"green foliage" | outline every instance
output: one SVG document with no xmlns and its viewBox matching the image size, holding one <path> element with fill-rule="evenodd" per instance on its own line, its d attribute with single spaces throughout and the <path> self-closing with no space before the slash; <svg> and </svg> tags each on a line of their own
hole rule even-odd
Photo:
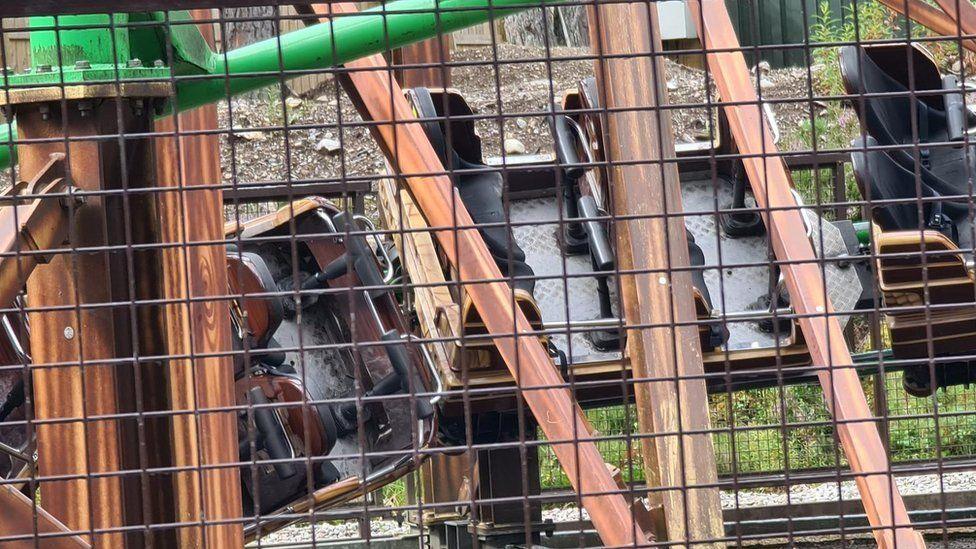
<svg viewBox="0 0 976 549">
<path fill-rule="evenodd" d="M 712 395 L 709 400 L 717 465 L 719 474 L 759 473 L 816 468 L 846 466 L 846 461 L 835 437 L 820 385 L 806 385 L 741 392 L 730 395 Z M 901 387 L 901 373 L 889 373 L 885 381 L 885 395 L 889 409 L 887 425 L 892 461 L 896 463 L 939 458 L 936 448 L 941 448 L 941 458 L 976 456 L 976 393 L 963 387 L 939 391 L 934 400 L 909 396 Z M 606 460 L 622 470 L 625 479 L 643 480 L 643 472 L 638 439 L 623 439 L 625 433 L 638 434 L 634 408 L 615 407 L 587 411 L 588 418 L 601 435 L 607 437 L 617 435 L 620 439 L 597 443 Z M 541 452 L 542 487 L 547 488 L 566 488 L 569 484 L 549 447 L 543 446 Z M 876 400 L 873 379 L 861 382 L 872 406 Z M 939 416 L 937 432 L 933 416 L 937 408 Z"/>
</svg>

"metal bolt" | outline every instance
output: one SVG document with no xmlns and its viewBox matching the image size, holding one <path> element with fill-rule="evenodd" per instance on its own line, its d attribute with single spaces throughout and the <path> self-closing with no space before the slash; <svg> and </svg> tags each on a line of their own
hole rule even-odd
<svg viewBox="0 0 976 549">
<path fill-rule="evenodd" d="M 53 67 L 50 65 L 44 64 L 46 65 L 41 65 L 37 67 L 37 72 L 40 73 L 48 73 L 53 71 Z"/>
<path fill-rule="evenodd" d="M 91 101 L 79 101 L 77 105 L 81 117 L 84 118 L 90 115 L 91 111 L 93 108 Z"/>
<path fill-rule="evenodd" d="M 154 61 L 153 66 L 156 68 L 161 68 L 165 67 L 165 64 L 163 60 L 158 59 Z"/>
<path fill-rule="evenodd" d="M 143 66 L 142 61 L 137 58 L 133 58 L 135 59 L 130 59 L 127 63 L 127 67 L 130 68 L 138 68 Z"/>
<path fill-rule="evenodd" d="M 39 108 L 39 112 L 41 116 L 42 120 L 50 120 L 50 107 L 46 104 L 42 104 Z"/>
<path fill-rule="evenodd" d="M 75 62 L 75 66 L 74 64 L 75 69 L 82 70 L 87 69 L 91 69 L 91 63 L 87 60 L 82 59 Z"/>
<path fill-rule="evenodd" d="M 64 328 L 63 334 L 65 338 L 65 339 L 70 340 L 74 338 L 75 332 L 73 328 L 74 327 L 68 326 Z"/>
<path fill-rule="evenodd" d="M 30 67 L 28 67 L 24 69 L 24 74 L 31 74 L 32 70 Z"/>
<path fill-rule="evenodd" d="M 132 106 L 133 112 L 136 117 L 139 117 L 143 115 L 145 109 L 145 105 L 143 99 L 137 99 L 133 101 Z"/>
</svg>

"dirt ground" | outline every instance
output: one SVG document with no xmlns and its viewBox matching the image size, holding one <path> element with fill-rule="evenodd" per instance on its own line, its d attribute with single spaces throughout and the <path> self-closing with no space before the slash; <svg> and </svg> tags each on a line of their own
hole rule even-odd
<svg viewBox="0 0 976 549">
<path fill-rule="evenodd" d="M 255 93 L 220 106 L 220 128 L 228 133 L 223 136 L 222 163 L 226 184 L 235 180 L 238 185 L 291 181 L 298 182 L 374 177 L 384 169 L 383 158 L 351 103 L 332 80 L 310 97 L 282 100 L 279 91 Z M 484 117 L 476 125 L 483 142 L 485 156 L 501 156 L 504 140 L 518 140 L 518 144 L 510 141 L 510 150 L 523 150 L 528 154 L 553 154 L 548 118 L 554 105 L 559 105 L 565 92 L 576 88 L 580 80 L 593 74 L 593 61 L 587 49 L 552 48 L 546 56 L 546 49 L 502 44 L 495 47 L 462 48 L 454 52 L 453 86 L 464 95 L 476 115 Z M 667 84 L 676 142 L 690 142 L 709 139 L 708 109 L 690 106 L 717 102 L 713 88 L 705 88 L 706 73 L 666 60 Z M 760 69 L 759 81 L 764 99 L 808 98 L 808 76 L 818 69 Z M 784 135 L 810 118 L 810 111 L 822 106 L 805 101 L 773 104 L 780 130 Z"/>
</svg>

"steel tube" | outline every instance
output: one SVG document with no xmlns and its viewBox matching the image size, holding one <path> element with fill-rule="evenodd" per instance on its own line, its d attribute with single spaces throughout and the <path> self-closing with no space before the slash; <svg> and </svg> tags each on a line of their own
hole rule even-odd
<svg viewBox="0 0 976 549">
<path fill-rule="evenodd" d="M 282 80 L 300 76 L 302 71 L 326 69 L 368 56 L 408 45 L 530 8 L 539 6 L 540 0 L 400 0 L 388 4 L 337 18 L 328 24 L 315 25 L 281 35 L 218 55 L 216 68 L 212 76 L 179 80 L 176 84 L 177 99 L 164 115 L 171 114 L 173 109 L 184 111 L 215 102 L 225 98 L 275 84 Z M 16 126 L 1 125 L 0 130 L 0 168 L 9 167 L 12 160 L 16 161 L 14 148 L 6 145 L 17 139 Z M 553 0 L 541 0 L 544 4 Z"/>
<path fill-rule="evenodd" d="M 238 94 L 275 84 L 280 81 L 282 71 L 304 71 L 328 68 L 371 55 L 398 48 L 461 29 L 532 7 L 538 7 L 539 1 L 517 0 L 401 0 L 358 13 L 337 17 L 330 23 L 311 26 L 234 50 L 220 56 L 214 78 L 187 80 L 177 83 L 178 109 L 183 110 L 220 100 L 230 94 Z"/>
</svg>

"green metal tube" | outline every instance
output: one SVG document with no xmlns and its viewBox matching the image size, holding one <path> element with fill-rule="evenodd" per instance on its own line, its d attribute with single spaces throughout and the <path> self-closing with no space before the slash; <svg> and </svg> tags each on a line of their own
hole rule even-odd
<svg viewBox="0 0 976 549">
<path fill-rule="evenodd" d="M 443 33 L 451 32 L 538 5 L 540 0 L 401 0 L 350 15 L 338 16 L 332 22 L 312 26 L 234 50 L 219 56 L 214 74 L 220 78 L 205 78 L 180 82 L 177 86 L 178 109 L 183 110 L 214 102 L 226 97 L 261 88 L 279 82 L 279 71 L 297 71 L 323 69 L 421 41 Z M 264 76 L 240 76 L 258 73 L 271 73 Z"/>
<path fill-rule="evenodd" d="M 866 221 L 859 222 L 854 222 L 853 224 L 859 243 L 863 245 L 869 245 L 871 242 L 871 236 L 870 234 L 871 230 L 870 223 Z"/>
<path fill-rule="evenodd" d="M 17 133 L 16 123 L 0 125 L 0 170 L 7 170 L 12 164 L 16 162 L 16 146 L 12 144 L 17 138 Z"/>
<path fill-rule="evenodd" d="M 281 77 L 278 72 L 324 69 L 431 38 L 439 34 L 451 32 L 485 22 L 494 17 L 501 17 L 554 0 L 399 0 L 351 15 L 337 16 L 332 22 L 311 26 L 215 56 L 217 61 L 213 74 L 177 81 L 175 103 L 163 115 L 171 114 L 174 108 L 183 111 L 219 101 L 230 95 L 240 94 L 278 83 Z M 0 124 L 0 169 L 8 168 L 16 153 L 8 144 L 16 138 L 16 128 Z M 284 75 L 287 80 L 301 75 Z"/>
</svg>

